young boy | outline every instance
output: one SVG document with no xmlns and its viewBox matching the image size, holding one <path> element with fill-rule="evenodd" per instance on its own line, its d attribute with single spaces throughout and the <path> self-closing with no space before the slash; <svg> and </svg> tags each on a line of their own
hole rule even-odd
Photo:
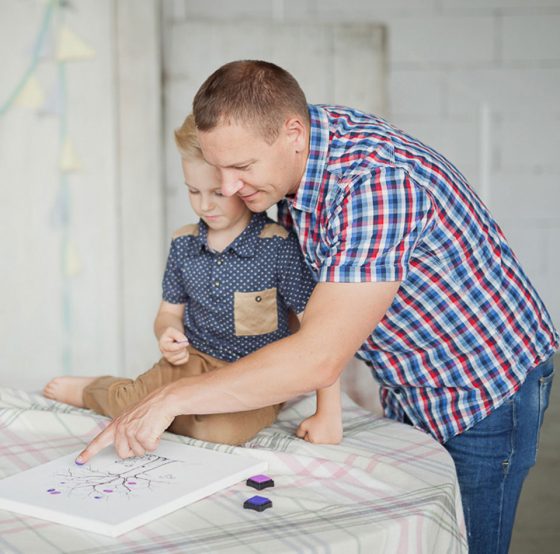
<svg viewBox="0 0 560 554">
<path fill-rule="evenodd" d="M 221 195 L 219 175 L 216 169 L 205 162 L 197 140 L 194 119 L 190 114 L 174 135 L 182 160 L 182 166 L 192 208 L 200 219 L 198 224 L 184 226 L 174 233 L 163 281 L 163 298 L 153 326 L 163 358 L 150 369 L 135 380 L 116 377 L 56 377 L 45 386 L 44 395 L 48 398 L 87 408 L 114 418 L 158 388 L 179 379 L 215 370 L 271 342 L 289 336 L 288 322 L 290 309 L 300 317 L 314 286 L 311 274 L 305 264 L 296 237 L 262 213 L 253 214 L 237 195 L 226 197 Z M 249 411 L 221 414 L 177 416 L 169 427 L 171 432 L 213 442 L 241 444 L 275 421 L 281 404 Z M 311 442 L 338 443 L 342 437 L 339 381 L 333 385 L 317 392 L 317 411 L 299 425 L 296 435 Z"/>
</svg>

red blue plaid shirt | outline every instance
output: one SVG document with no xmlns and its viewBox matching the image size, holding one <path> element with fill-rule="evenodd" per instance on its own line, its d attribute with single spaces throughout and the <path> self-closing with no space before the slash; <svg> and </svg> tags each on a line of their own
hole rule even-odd
<svg viewBox="0 0 560 554">
<path fill-rule="evenodd" d="M 551 356 L 560 343 L 550 317 L 499 228 L 462 174 L 443 156 L 379 118 L 340 106 L 310 106 L 311 125 L 310 154 L 304 176 L 295 198 L 280 202 L 279 214 L 284 223 L 295 228 L 306 260 L 319 282 L 403 281 L 386 315 L 358 351 L 357 356 L 367 362 L 381 386 L 381 398 L 387 417 L 402 421 L 408 417 L 412 423 L 443 442 L 473 426 L 517 391 L 531 369 Z"/>
</svg>

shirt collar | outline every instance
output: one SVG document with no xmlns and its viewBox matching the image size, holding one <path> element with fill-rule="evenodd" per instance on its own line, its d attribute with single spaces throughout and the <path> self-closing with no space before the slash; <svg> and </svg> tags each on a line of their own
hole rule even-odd
<svg viewBox="0 0 560 554">
<path fill-rule="evenodd" d="M 223 252 L 233 251 L 238 255 L 242 257 L 251 257 L 255 255 L 256 247 L 260 232 L 267 222 L 267 216 L 265 212 L 254 214 L 246 228 L 242 232 Z M 208 228 L 205 222 L 199 220 L 199 249 L 211 250 L 208 244 Z"/>
<path fill-rule="evenodd" d="M 295 196 L 292 201 L 292 207 L 302 211 L 311 212 L 315 210 L 317 204 L 324 171 L 327 163 L 329 142 L 329 122 L 326 112 L 320 106 L 314 105 L 308 105 L 310 120 L 309 154 L 305 171 Z"/>
</svg>

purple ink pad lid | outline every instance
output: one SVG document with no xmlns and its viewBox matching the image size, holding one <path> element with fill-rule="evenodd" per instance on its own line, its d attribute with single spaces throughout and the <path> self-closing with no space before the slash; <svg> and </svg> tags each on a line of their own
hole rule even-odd
<svg viewBox="0 0 560 554">
<path fill-rule="evenodd" d="M 243 507 L 245 509 L 250 509 L 261 512 L 267 509 L 272 507 L 272 501 L 265 497 L 255 495 L 244 502 Z"/>
<path fill-rule="evenodd" d="M 268 475 L 261 474 L 250 477 L 245 484 L 258 490 L 262 490 L 266 488 L 274 486 L 274 482 Z"/>
</svg>

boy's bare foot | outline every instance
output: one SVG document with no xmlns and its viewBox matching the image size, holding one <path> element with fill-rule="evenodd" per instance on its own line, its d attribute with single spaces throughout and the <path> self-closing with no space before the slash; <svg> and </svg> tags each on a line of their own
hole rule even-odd
<svg viewBox="0 0 560 554">
<path fill-rule="evenodd" d="M 42 394 L 47 398 L 82 408 L 84 407 L 83 398 L 83 391 L 90 383 L 97 379 L 97 377 L 57 377 L 51 380 L 45 387 Z"/>
</svg>

